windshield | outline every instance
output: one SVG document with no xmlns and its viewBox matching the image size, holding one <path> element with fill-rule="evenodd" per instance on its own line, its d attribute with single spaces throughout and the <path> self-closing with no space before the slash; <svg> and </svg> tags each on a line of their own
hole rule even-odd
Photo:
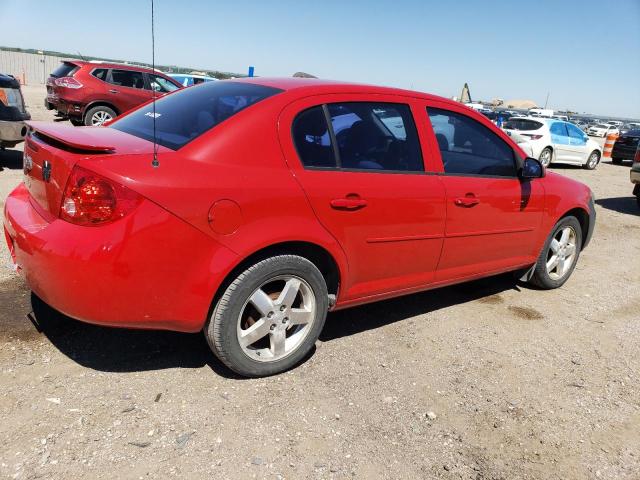
<svg viewBox="0 0 640 480">
<path fill-rule="evenodd" d="M 176 92 L 156 101 L 155 111 L 156 125 L 156 142 L 168 148 L 176 150 L 237 113 L 281 91 L 275 88 L 253 84 L 234 82 L 209 82 Z M 150 141 L 154 141 L 153 104 L 150 103 L 115 122 L 109 127 Z"/>
</svg>

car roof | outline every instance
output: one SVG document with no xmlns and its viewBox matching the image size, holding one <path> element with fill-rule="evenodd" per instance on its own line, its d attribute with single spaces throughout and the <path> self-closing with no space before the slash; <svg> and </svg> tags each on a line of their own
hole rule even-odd
<svg viewBox="0 0 640 480">
<path fill-rule="evenodd" d="M 276 88 L 290 92 L 295 92 L 302 95 L 310 92 L 317 93 L 374 93 L 394 95 L 400 95 L 418 98 L 435 100 L 452 104 L 459 106 L 465 106 L 462 104 L 440 96 L 414 91 L 391 87 L 379 86 L 361 83 L 355 83 L 340 81 L 311 78 L 299 78 L 295 77 L 283 78 L 255 77 L 246 77 L 228 81 L 251 83 Z"/>
<path fill-rule="evenodd" d="M 137 65 L 124 63 L 101 61 L 91 61 L 71 59 L 66 59 L 62 62 L 72 63 L 77 65 L 81 67 L 86 66 L 93 66 L 97 68 L 103 67 L 106 68 L 121 68 L 133 70 L 137 70 L 146 72 L 151 73 L 157 73 L 161 74 L 166 75 L 166 73 L 158 70 L 154 70 L 148 67 Z"/>
</svg>

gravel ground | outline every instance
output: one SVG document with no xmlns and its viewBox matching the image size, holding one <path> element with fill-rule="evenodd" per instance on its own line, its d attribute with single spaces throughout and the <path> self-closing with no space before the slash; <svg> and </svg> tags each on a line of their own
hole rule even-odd
<svg viewBox="0 0 640 480">
<path fill-rule="evenodd" d="M 21 279 L 5 267 L 0 270 L 0 459 L 0 476 L 11 478 L 196 478 L 337 479 L 341 478 L 544 479 L 640 479 L 640 218 L 628 178 L 628 167 L 604 162 L 594 171 L 555 166 L 553 170 L 588 183 L 597 196 L 598 222 L 593 240 L 567 284 L 552 292 L 525 288 L 506 275 L 331 314 L 316 349 L 302 366 L 285 374 L 255 381 L 237 378 L 215 360 L 201 335 L 99 328 L 67 319 L 34 299 Z M 21 181 L 21 152 L 0 152 L 0 208 L 8 192 Z M 41 107 L 44 90 L 40 87 L 25 88 L 28 106 L 35 120 L 53 118 Z M 39 330 L 25 316 L 33 310 Z M 7 259 L 5 243 L 1 241 L 0 258 Z"/>
</svg>

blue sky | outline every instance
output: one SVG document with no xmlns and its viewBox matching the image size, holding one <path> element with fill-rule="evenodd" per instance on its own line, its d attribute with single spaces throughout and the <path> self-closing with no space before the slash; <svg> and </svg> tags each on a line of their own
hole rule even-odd
<svg viewBox="0 0 640 480">
<path fill-rule="evenodd" d="M 300 70 L 327 78 L 411 88 L 445 96 L 458 95 L 465 81 L 469 83 L 474 99 L 531 99 L 542 105 L 549 90 L 551 107 L 605 115 L 640 117 L 640 0 L 594 1 L 589 0 L 489 1 L 372 0 L 276 1 L 156 0 L 156 63 L 244 72 L 253 64 L 259 76 L 289 76 Z M 0 0 L 0 45 L 54 50 L 138 61 L 151 61 L 150 4 L 149 0 L 112 0 L 94 1 Z"/>
</svg>

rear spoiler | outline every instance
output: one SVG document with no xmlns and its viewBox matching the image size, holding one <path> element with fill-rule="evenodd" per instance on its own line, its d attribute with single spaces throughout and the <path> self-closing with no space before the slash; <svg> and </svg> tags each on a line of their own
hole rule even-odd
<svg viewBox="0 0 640 480">
<path fill-rule="evenodd" d="M 85 152 L 106 153 L 110 153 L 116 150 L 116 146 L 105 144 L 103 136 L 95 135 L 95 129 L 104 127 L 75 127 L 71 125 L 39 121 L 27 121 L 26 123 L 30 128 L 30 133 L 34 132 L 65 146 L 71 149 Z"/>
</svg>

